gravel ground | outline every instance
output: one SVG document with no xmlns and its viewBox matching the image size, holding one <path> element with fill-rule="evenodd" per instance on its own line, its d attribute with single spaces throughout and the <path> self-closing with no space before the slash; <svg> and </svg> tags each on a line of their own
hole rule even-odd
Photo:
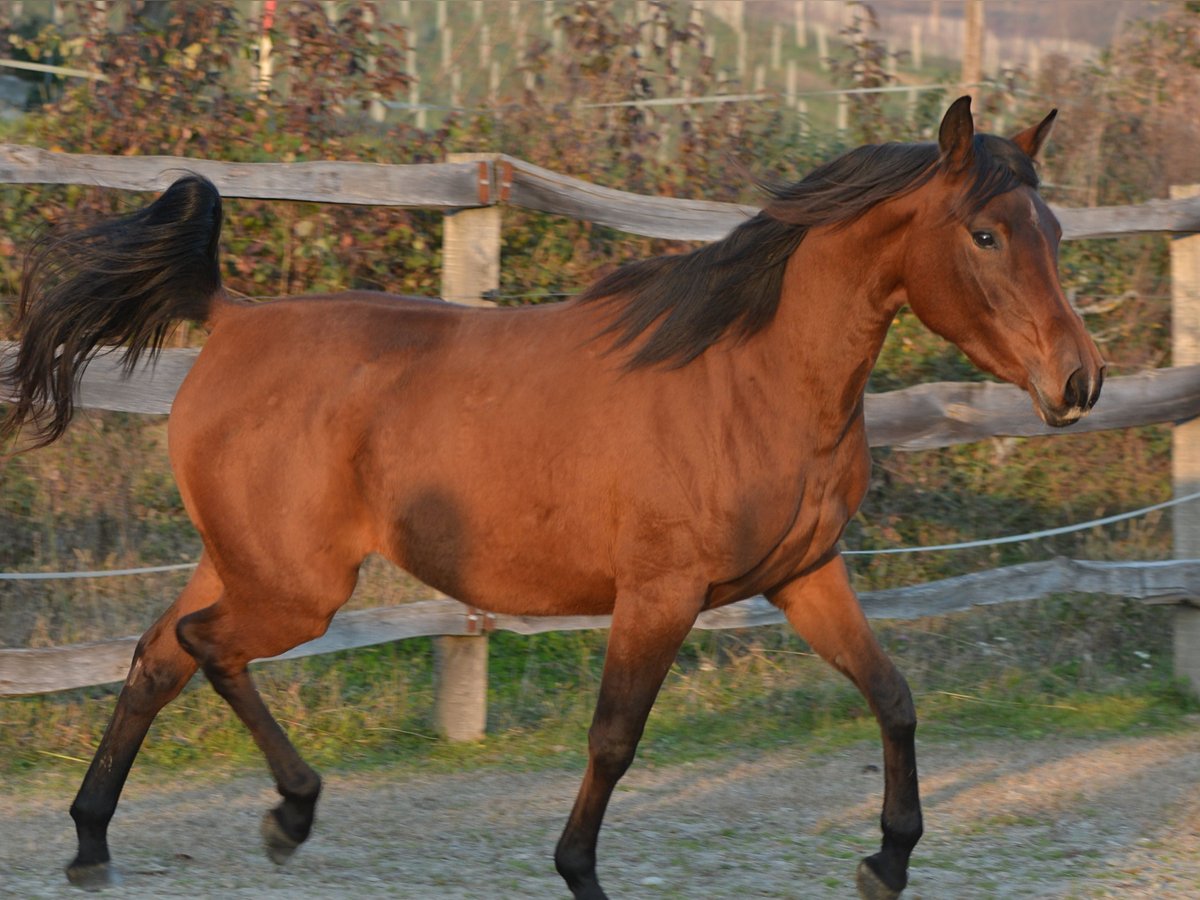
<svg viewBox="0 0 1200 900">
<path fill-rule="evenodd" d="M 556 898 L 566 895 L 549 858 L 578 783 L 578 770 L 523 772 L 488 769 L 451 776 L 382 770 L 328 776 L 314 835 L 284 868 L 277 868 L 259 851 L 258 819 L 275 798 L 266 778 L 205 773 L 172 783 L 149 783 L 135 771 L 109 835 L 124 879 L 110 897 L 247 897 Z M 1173 735 L 1089 740 L 983 740 L 925 743 L 920 749 L 927 830 L 912 867 L 908 898 L 1200 898 L 1200 722 L 1189 731 Z M 794 748 L 682 764 L 634 767 L 618 790 L 601 837 L 601 879 L 613 898 L 851 898 L 856 860 L 876 847 L 881 785 L 877 744 L 821 753 Z M 74 846 L 67 810 L 73 789 L 56 782 L 0 786 L 0 897 L 80 897 L 61 874 Z"/>
</svg>

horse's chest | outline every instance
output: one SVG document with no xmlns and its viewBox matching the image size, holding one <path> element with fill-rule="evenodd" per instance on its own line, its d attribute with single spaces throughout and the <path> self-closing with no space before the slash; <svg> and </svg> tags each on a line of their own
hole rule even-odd
<svg viewBox="0 0 1200 900">
<path fill-rule="evenodd" d="M 862 501 L 869 482 L 870 458 L 864 434 L 858 429 L 829 451 L 809 458 L 778 485 L 773 514 L 778 517 L 774 539 L 760 547 L 756 554 L 757 559 L 732 593 L 750 595 L 764 591 L 823 562 L 838 542 L 846 525 Z"/>
<path fill-rule="evenodd" d="M 803 567 L 820 561 L 837 542 L 850 518 L 855 513 L 865 494 L 870 474 L 870 458 L 864 441 L 852 441 L 849 447 L 843 446 L 827 457 L 815 461 L 803 483 L 798 510 L 794 522 L 780 546 L 783 555 L 792 557 Z"/>
</svg>

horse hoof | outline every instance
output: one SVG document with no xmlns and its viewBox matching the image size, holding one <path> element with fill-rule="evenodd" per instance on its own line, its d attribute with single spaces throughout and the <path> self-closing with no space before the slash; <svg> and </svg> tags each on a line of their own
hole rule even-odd
<svg viewBox="0 0 1200 900">
<path fill-rule="evenodd" d="M 888 887 L 864 859 L 859 865 L 856 872 L 856 886 L 859 897 L 863 900 L 896 900 L 902 892 Z"/>
<path fill-rule="evenodd" d="M 280 824 L 273 808 L 265 813 L 261 822 L 260 830 L 268 857 L 277 865 L 284 865 L 299 846 L 300 842 L 287 835 Z"/>
<path fill-rule="evenodd" d="M 122 881 L 119 871 L 109 862 L 81 865 L 71 864 L 65 871 L 70 884 L 85 890 L 94 891 L 121 885 Z"/>
</svg>

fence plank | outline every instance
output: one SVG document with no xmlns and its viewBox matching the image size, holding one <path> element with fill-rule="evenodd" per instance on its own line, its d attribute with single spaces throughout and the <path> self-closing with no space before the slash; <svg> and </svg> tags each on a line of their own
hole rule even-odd
<svg viewBox="0 0 1200 900">
<path fill-rule="evenodd" d="M 1102 594 L 1159 603 L 1192 603 L 1200 594 L 1200 559 L 1143 562 L 1078 560 L 1056 558 L 1048 561 L 1020 564 L 917 585 L 861 594 L 863 607 L 869 617 L 884 619 L 911 619 L 967 610 L 977 606 L 1040 599 L 1053 594 Z"/>
<path fill-rule="evenodd" d="M 466 163 L 418 164 L 403 165 L 329 161 L 282 163 L 241 163 L 169 156 L 122 157 L 52 152 L 29 146 L 0 144 L 0 183 L 80 184 L 139 191 L 159 191 L 186 172 L 195 172 L 211 179 L 223 196 L 232 197 L 444 209 L 479 205 L 477 165 Z"/>
<path fill-rule="evenodd" d="M 639 195 L 605 187 L 551 171 L 511 157 L 501 158 L 513 168 L 510 202 L 517 206 L 584 220 L 645 236 L 683 240 L 716 240 L 722 238 L 733 228 L 758 212 L 757 207 L 724 203 Z"/>
<path fill-rule="evenodd" d="M 1074 240 L 1088 238 L 1108 238 L 1147 233 L 1200 233 L 1200 196 L 1156 199 L 1139 205 L 1089 208 L 1052 207 L 1062 227 L 1064 240 Z"/>
<path fill-rule="evenodd" d="M 38 649 L 16 648 L 0 649 L 0 696 L 7 695 L 44 693 L 122 681 L 127 674 L 138 637 L 127 637 L 105 641 Z M 416 637 L 468 634 L 468 625 L 462 604 L 446 599 L 413 601 L 400 606 L 342 612 L 322 637 L 299 646 L 275 659 L 291 659 L 371 646 L 380 643 Z"/>
<path fill-rule="evenodd" d="M 1200 560 L 1171 560 L 1159 562 L 1101 562 L 1061 558 L 986 571 L 914 586 L 860 593 L 866 615 L 880 619 L 913 619 L 1006 602 L 1034 600 L 1056 593 L 1100 593 L 1158 603 L 1195 603 L 1200 594 Z M 41 649 L 0 649 L 0 696 L 51 692 L 121 681 L 125 677 L 137 639 L 132 637 L 109 641 Z M 339 614 L 323 637 L 293 649 L 277 659 L 298 658 L 422 636 L 473 634 L 477 626 L 464 605 L 449 599 L 433 599 L 392 607 L 349 611 Z M 760 596 L 701 614 L 695 627 L 706 630 L 753 627 L 784 623 L 783 615 Z M 552 631 L 582 630 L 608 627 L 608 616 L 536 617 L 495 615 L 493 628 L 528 635 Z"/>
<path fill-rule="evenodd" d="M 1159 423 L 1175 423 L 1200 416 L 1200 364 L 1152 371 L 1106 380 L 1100 402 L 1089 415 L 1068 428 L 1056 429 L 1046 425 L 1034 413 L 1029 396 L 1015 386 L 993 382 L 931 383 L 891 392 L 866 395 L 865 406 L 869 443 L 877 447 L 888 446 L 901 450 L 921 450 L 975 441 L 994 436 L 1040 436 L 1109 430 Z"/>
<path fill-rule="evenodd" d="M 81 388 L 76 395 L 76 405 L 80 408 L 162 415 L 169 414 L 174 397 L 200 351 L 196 348 L 165 349 L 154 362 L 141 362 L 128 377 L 122 368 L 126 350 L 120 349 L 97 356 L 86 368 Z M 0 341 L 0 369 L 7 365 L 16 352 L 17 342 Z M 0 403 L 10 399 L 0 386 Z"/>
<path fill-rule="evenodd" d="M 870 445 L 907 450 L 929 449 L 985 439 L 994 436 L 1036 436 L 1109 430 L 1159 423 L 1176 423 L 1200 416 L 1200 365 L 1156 370 L 1107 380 L 1101 401 L 1091 414 L 1068 429 L 1051 429 L 1037 417 L 1026 394 L 1014 386 L 989 382 L 925 384 L 892 392 L 866 395 L 865 408 Z M 123 350 L 99 357 L 87 368 L 78 402 L 80 407 L 152 414 L 167 414 L 180 383 L 199 350 L 170 348 L 162 353 L 155 367 L 140 366 L 127 381 L 121 369 Z M 14 343 L 0 341 L 0 367 L 14 350 Z"/>
<path fill-rule="evenodd" d="M 53 152 L 25 145 L 0 144 L 0 184 L 80 184 L 141 191 L 160 190 L 185 171 L 194 171 L 211 178 L 225 196 L 235 197 L 430 208 L 441 209 L 486 205 L 479 200 L 478 167 L 467 163 L 413 164 L 402 165 L 327 161 L 283 163 L 239 163 L 169 156 L 118 157 Z M 680 240 L 715 240 L 758 210 L 755 206 L 641 195 L 602 186 L 554 172 L 509 156 L 498 157 L 513 168 L 509 202 L 531 209 L 588 220 L 639 235 Z M 1190 233 L 1200 231 L 1200 197 L 1154 200 L 1142 205 L 1084 209 L 1052 207 L 1064 229 L 1064 238 L 1111 237 L 1142 233 Z"/>
</svg>

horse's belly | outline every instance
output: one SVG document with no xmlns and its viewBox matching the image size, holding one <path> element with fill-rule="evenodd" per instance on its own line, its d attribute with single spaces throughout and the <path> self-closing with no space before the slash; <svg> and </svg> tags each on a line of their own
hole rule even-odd
<svg viewBox="0 0 1200 900">
<path fill-rule="evenodd" d="M 611 611 L 615 591 L 611 555 L 611 523 L 604 518 L 601 507 L 584 484 L 569 484 L 542 466 L 519 467 L 510 459 L 501 464 L 482 453 L 458 461 L 452 451 L 415 465 L 402 487 L 395 484 L 377 514 L 386 521 L 382 552 L 411 574 L 451 597 L 494 612 L 518 615 L 602 614 Z"/>
<path fill-rule="evenodd" d="M 394 562 L 430 586 L 464 603 L 497 613 L 513 615 L 602 615 L 612 612 L 615 590 L 613 576 L 603 571 L 591 553 L 562 536 L 518 548 L 505 539 L 492 541 L 486 538 L 449 540 L 435 534 L 409 534 L 387 553 Z"/>
</svg>

